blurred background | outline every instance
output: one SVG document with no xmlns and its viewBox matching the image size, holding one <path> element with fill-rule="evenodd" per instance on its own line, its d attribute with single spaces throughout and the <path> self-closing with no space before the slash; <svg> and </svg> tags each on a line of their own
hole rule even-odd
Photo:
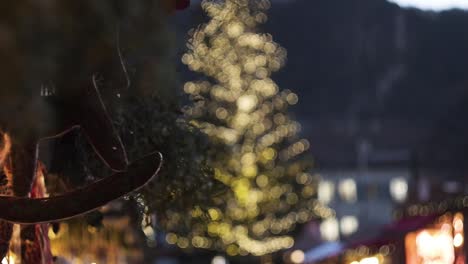
<svg viewBox="0 0 468 264">
<path fill-rule="evenodd" d="M 172 6 L 170 0 L 161 0 L 150 6 L 148 1 L 115 1 L 103 2 L 84 1 L 83 9 L 65 2 L 44 2 L 37 13 L 29 6 L 18 5 L 13 16 L 2 15 L 0 26 L 0 54 L 14 62 L 23 55 L 34 63 L 18 67 L 47 100 L 61 96 L 59 84 L 68 84 L 75 72 L 99 73 L 99 90 L 132 161 L 156 149 L 162 152 L 165 162 L 159 176 L 145 187 L 84 216 L 58 223 L 36 225 L 49 232 L 38 234 L 42 263 L 47 252 L 54 255 L 53 263 L 251 264 L 329 264 L 463 264 L 467 256 L 468 186 L 465 178 L 468 172 L 468 73 L 468 0 L 208 0 L 192 0 L 188 8 Z M 53 196 L 87 185 L 109 174 L 81 133 L 76 131 L 42 145 L 40 158 L 46 168 L 44 188 Z M 16 234 L 2 263 L 22 263 L 24 239 Z M 1 178 L 2 196 L 9 180 Z M 71 23 L 58 28 L 61 20 Z M 20 16 L 26 9 L 32 16 Z M 23 46 L 9 40 L 26 42 Z M 0 231 L 0 241 L 7 240 Z"/>
<path fill-rule="evenodd" d="M 336 210 L 336 217 L 322 222 L 310 222 L 297 230 L 296 254 L 282 256 L 291 263 L 349 263 L 356 261 L 380 252 L 387 253 L 387 244 L 395 255 L 402 255 L 386 262 L 360 262 L 365 263 L 434 263 L 421 260 L 405 260 L 402 243 L 406 234 L 424 227 L 424 220 L 416 219 L 421 226 L 411 228 L 400 235 L 403 240 L 386 244 L 385 240 L 393 240 L 387 235 L 381 235 L 385 227 L 399 224 L 397 219 L 431 215 L 436 212 L 419 205 L 432 203 L 434 208 L 447 200 L 463 197 L 467 190 L 466 180 L 468 143 L 466 137 L 468 126 L 464 119 L 468 113 L 468 80 L 466 72 L 468 68 L 468 7 L 467 1 L 353 0 L 349 1 L 333 0 L 275 0 L 268 14 L 269 19 L 261 29 L 269 34 L 289 52 L 286 66 L 272 77 L 282 89 L 290 89 L 299 95 L 299 103 L 291 109 L 302 125 L 302 135 L 311 142 L 310 152 L 314 158 L 317 172 L 321 179 L 318 189 L 318 199 Z M 177 14 L 179 38 L 183 41 L 185 32 L 205 17 L 195 3 L 189 11 Z M 361 256 L 344 262 L 345 248 L 350 244 Z M 191 73 L 181 64 L 180 75 L 183 80 L 191 80 Z M 247 260 L 225 262 L 219 258 L 210 263 L 247 263 Z M 284 263 L 277 255 L 271 260 L 260 263 Z M 205 260 L 198 263 L 209 263 Z"/>
</svg>

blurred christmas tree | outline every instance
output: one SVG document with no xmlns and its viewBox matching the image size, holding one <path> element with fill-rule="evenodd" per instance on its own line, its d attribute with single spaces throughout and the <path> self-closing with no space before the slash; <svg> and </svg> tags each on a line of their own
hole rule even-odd
<svg viewBox="0 0 468 264">
<path fill-rule="evenodd" d="M 131 200 L 137 200 L 142 211 L 163 216 L 167 208 L 183 211 L 198 203 L 206 203 L 214 183 L 212 171 L 205 165 L 204 154 L 207 146 L 205 136 L 185 120 L 181 108 L 180 101 L 182 93 L 178 87 L 175 60 L 175 43 L 176 36 L 169 22 L 178 2 L 174 0 L 140 1 L 106 1 L 100 4 L 90 0 L 82 3 L 82 13 L 76 12 L 76 7 L 65 4 L 61 13 L 77 13 L 69 19 L 83 30 L 73 36 L 78 44 L 76 51 L 68 53 L 76 56 L 102 46 L 101 39 L 106 40 L 112 48 L 106 48 L 98 51 L 93 59 L 105 56 L 112 58 L 97 66 L 86 60 L 79 67 L 97 68 L 98 85 L 101 95 L 121 137 L 131 162 L 157 150 L 163 154 L 165 162 L 158 178 L 143 189 Z M 50 174 L 57 174 L 57 186 L 66 186 L 61 190 L 54 190 L 58 193 L 86 184 L 111 173 L 98 158 L 81 133 L 77 131 L 56 140 L 49 168 Z M 91 40 L 87 40 L 89 32 L 95 32 L 95 37 Z M 67 42 L 58 46 L 62 50 Z M 64 76 L 72 74 L 67 71 Z"/>
<path fill-rule="evenodd" d="M 315 217 L 329 217 L 333 212 L 316 202 L 316 180 L 310 173 L 310 160 L 304 156 L 310 144 L 307 140 L 296 138 L 301 126 L 287 114 L 288 106 L 298 103 L 298 96 L 289 90 L 281 91 L 270 77 L 272 73 L 280 69 L 286 58 L 286 51 L 272 40 L 272 35 L 256 33 L 258 25 L 266 21 L 266 12 L 270 4 L 267 0 L 227 0 L 223 1 L 205 0 L 201 5 L 210 18 L 209 22 L 192 31 L 188 45 L 189 51 L 181 58 L 189 68 L 206 76 L 202 81 L 185 83 L 184 89 L 195 103 L 185 111 L 194 124 L 208 135 L 212 146 L 208 152 L 209 164 L 214 168 L 216 179 L 222 182 L 229 190 L 213 198 L 216 206 L 198 206 L 187 215 L 174 211 L 161 223 L 170 231 L 166 238 L 168 242 L 183 248 L 212 248 L 225 251 L 230 255 L 262 255 L 291 247 L 294 242 L 289 234 L 297 223 L 304 223 Z"/>
</svg>

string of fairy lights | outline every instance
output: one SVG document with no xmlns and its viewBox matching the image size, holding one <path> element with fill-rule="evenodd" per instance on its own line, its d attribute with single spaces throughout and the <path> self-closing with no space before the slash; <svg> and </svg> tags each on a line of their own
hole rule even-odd
<svg viewBox="0 0 468 264">
<path fill-rule="evenodd" d="M 183 55 L 182 61 L 189 69 L 205 76 L 204 80 L 185 83 L 184 90 L 195 102 L 185 110 L 193 124 L 206 133 L 216 147 L 210 155 L 216 179 L 226 185 L 228 191 L 215 198 L 215 207 L 208 208 L 196 207 L 187 215 L 177 212 L 169 212 L 167 222 L 163 223 L 167 232 L 166 241 L 182 248 L 207 248 L 225 251 L 229 255 L 262 255 L 292 247 L 295 241 L 288 233 L 299 223 L 305 223 L 315 217 L 327 218 L 333 216 L 335 212 L 315 200 L 318 177 L 309 172 L 311 162 L 304 156 L 310 147 L 309 141 L 296 137 L 302 126 L 287 114 L 288 107 L 298 103 L 298 96 L 290 90 L 280 90 L 270 76 L 284 65 L 286 58 L 286 50 L 273 41 L 272 35 L 256 33 L 257 26 L 267 20 L 266 12 L 271 4 L 266 0 L 228 0 L 222 1 L 204 0 L 201 5 L 210 18 L 209 22 L 191 31 L 187 53 Z"/>
</svg>

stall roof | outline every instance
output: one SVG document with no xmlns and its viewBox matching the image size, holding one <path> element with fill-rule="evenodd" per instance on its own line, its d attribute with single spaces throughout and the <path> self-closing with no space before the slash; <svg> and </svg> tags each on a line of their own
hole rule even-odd
<svg viewBox="0 0 468 264">
<path fill-rule="evenodd" d="M 345 250 L 357 248 L 361 246 L 365 246 L 371 248 L 378 248 L 390 244 L 403 237 L 408 233 L 421 229 L 434 222 L 442 214 L 433 214 L 426 216 L 416 216 L 403 218 L 391 224 L 384 226 L 379 234 L 373 238 L 347 242 L 349 243 L 333 242 L 325 243 L 305 253 L 305 263 L 315 263 L 342 254 Z"/>
</svg>

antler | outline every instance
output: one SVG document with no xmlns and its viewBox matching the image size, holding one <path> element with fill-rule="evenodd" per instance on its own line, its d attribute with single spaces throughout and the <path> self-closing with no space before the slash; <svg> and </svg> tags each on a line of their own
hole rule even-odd
<svg viewBox="0 0 468 264">
<path fill-rule="evenodd" d="M 157 152 L 145 157 L 133 163 L 129 166 L 127 171 L 115 173 L 84 188 L 81 188 L 59 196 L 35 199 L 22 197 L 14 197 L 0 196 L 0 218 L 6 221 L 24 224 L 32 224 L 57 221 L 73 217 L 91 211 L 125 195 L 141 188 L 154 178 L 158 173 L 161 167 L 163 159 L 161 153 Z"/>
</svg>

